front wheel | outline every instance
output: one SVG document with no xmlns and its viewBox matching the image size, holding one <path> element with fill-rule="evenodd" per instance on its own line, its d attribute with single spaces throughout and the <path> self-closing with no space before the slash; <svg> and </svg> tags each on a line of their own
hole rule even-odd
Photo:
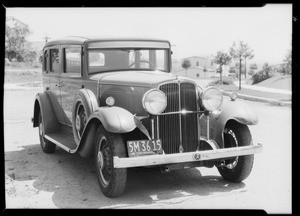
<svg viewBox="0 0 300 216">
<path fill-rule="evenodd" d="M 227 159 L 224 160 L 223 166 L 217 168 L 219 172 L 224 179 L 233 182 L 240 182 L 247 178 L 250 174 L 253 166 L 254 155 L 245 155 Z M 238 147 L 243 146 L 247 146 L 252 145 L 252 137 L 248 126 L 235 122 L 233 123 L 229 123 L 226 127 L 224 131 L 224 142 L 225 148 Z"/>
<path fill-rule="evenodd" d="M 123 140 L 121 135 L 107 132 L 103 126 L 100 126 L 97 132 L 98 136 L 97 143 L 95 143 L 94 154 L 94 162 L 96 167 L 97 173 L 97 177 L 100 188 L 104 195 L 108 197 L 115 197 L 119 196 L 124 192 L 126 184 L 127 174 L 127 168 L 114 168 L 113 161 L 114 156 L 122 157 L 126 157 L 126 152 Z"/>
</svg>

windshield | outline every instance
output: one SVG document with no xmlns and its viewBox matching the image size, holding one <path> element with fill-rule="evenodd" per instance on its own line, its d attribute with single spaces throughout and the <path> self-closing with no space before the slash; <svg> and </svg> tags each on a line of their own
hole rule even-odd
<svg viewBox="0 0 300 216">
<path fill-rule="evenodd" d="M 121 49 L 94 49 L 88 50 L 88 70 L 90 74 L 95 73 L 107 71 L 124 70 L 153 70 L 168 71 L 168 49 Z"/>
</svg>

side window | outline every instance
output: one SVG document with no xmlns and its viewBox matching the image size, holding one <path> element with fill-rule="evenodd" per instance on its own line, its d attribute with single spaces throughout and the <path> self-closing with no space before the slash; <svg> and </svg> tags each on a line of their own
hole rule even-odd
<svg viewBox="0 0 300 216">
<path fill-rule="evenodd" d="M 53 72 L 58 73 L 59 71 L 59 49 L 55 48 L 56 49 L 50 49 L 50 72 Z"/>
<path fill-rule="evenodd" d="M 157 64 L 156 66 L 158 70 L 162 70 L 166 71 L 167 69 L 167 51 L 165 50 L 157 50 L 156 53 L 156 64 Z"/>
<path fill-rule="evenodd" d="M 89 65 L 89 72 L 91 73 L 103 70 L 103 68 L 105 65 L 105 56 L 102 52 L 98 51 L 91 50 L 88 55 Z"/>
<path fill-rule="evenodd" d="M 81 74 L 81 48 L 79 47 L 72 47 L 68 48 L 65 48 L 64 51 L 64 73 L 76 73 Z"/>
<path fill-rule="evenodd" d="M 45 50 L 43 54 L 43 61 L 42 68 L 43 66 L 42 70 L 48 72 L 47 64 L 48 54 L 48 50 Z"/>
</svg>

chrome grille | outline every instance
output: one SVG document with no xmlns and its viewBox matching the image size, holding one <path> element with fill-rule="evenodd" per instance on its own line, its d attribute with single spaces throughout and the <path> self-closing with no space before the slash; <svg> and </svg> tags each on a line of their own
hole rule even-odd
<svg viewBox="0 0 300 216">
<path fill-rule="evenodd" d="M 178 153 L 180 145 L 182 142 L 183 151 L 186 152 L 196 151 L 198 144 L 198 134 L 197 113 L 188 114 L 182 114 L 162 115 L 158 117 L 158 124 L 160 139 L 162 140 L 163 148 L 166 154 Z M 184 82 L 182 83 L 170 83 L 164 84 L 159 87 L 161 91 L 165 93 L 167 97 L 167 105 L 166 109 L 164 113 L 174 112 L 182 110 L 193 111 L 197 111 L 197 102 L 196 89 L 193 83 L 189 83 Z"/>
</svg>

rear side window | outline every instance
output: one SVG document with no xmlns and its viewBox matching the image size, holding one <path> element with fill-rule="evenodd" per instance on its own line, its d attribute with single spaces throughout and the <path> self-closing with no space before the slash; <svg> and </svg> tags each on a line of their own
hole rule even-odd
<svg viewBox="0 0 300 216">
<path fill-rule="evenodd" d="M 56 49 L 50 49 L 50 72 L 53 72 L 58 73 L 59 71 L 59 49 L 55 48 Z"/>
<path fill-rule="evenodd" d="M 72 47 L 68 48 L 65 48 L 64 51 L 65 56 L 64 61 L 65 61 L 64 68 L 64 72 L 67 73 L 81 73 L 81 48 L 79 47 Z"/>
<path fill-rule="evenodd" d="M 46 50 L 45 52 L 44 50 L 43 61 L 42 67 L 43 65 L 43 71 L 48 71 L 47 64 L 48 54 L 48 50 Z"/>
</svg>

